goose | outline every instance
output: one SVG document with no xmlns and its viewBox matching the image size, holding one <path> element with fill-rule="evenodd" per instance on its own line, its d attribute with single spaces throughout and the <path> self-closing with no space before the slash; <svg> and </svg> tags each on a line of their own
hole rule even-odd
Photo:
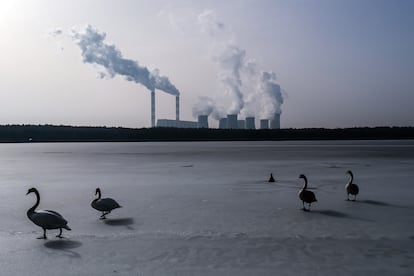
<svg viewBox="0 0 414 276">
<path fill-rule="evenodd" d="M 100 188 L 96 188 L 95 194 L 98 197 L 91 202 L 91 206 L 95 209 L 102 212 L 100 219 L 106 219 L 106 215 L 108 214 L 114 209 L 122 207 L 115 200 L 111 198 L 101 198 L 101 192 Z"/>
<path fill-rule="evenodd" d="M 40 202 L 40 194 L 36 188 L 30 188 L 26 195 L 31 193 L 35 193 L 37 199 L 35 204 L 27 211 L 27 215 L 30 220 L 35 224 L 39 226 L 43 229 L 44 233 L 43 232 L 43 237 L 39 237 L 39 239 L 47 239 L 46 234 L 46 229 L 59 229 L 60 231 L 56 237 L 62 238 L 62 228 L 67 230 L 71 230 L 67 224 L 67 221 L 58 213 L 54 211 L 50 210 L 40 210 L 34 211 L 38 206 Z"/>
<path fill-rule="evenodd" d="M 317 200 L 314 193 L 311 191 L 306 190 L 307 188 L 307 179 L 305 175 L 302 174 L 298 177 L 304 179 L 305 182 L 303 187 L 298 194 L 301 201 L 302 199 L 303 206 L 303 210 L 306 211 L 310 211 L 310 206 L 312 202 L 316 202 Z M 305 203 L 305 202 L 309 204 L 308 210 L 307 208 L 306 210 Z"/>
<path fill-rule="evenodd" d="M 359 188 L 357 184 L 353 183 L 353 174 L 349 169 L 346 173 L 350 175 L 350 179 L 348 183 L 347 183 L 345 187 L 347 194 L 347 198 L 348 202 L 350 200 L 349 196 L 350 194 L 354 196 L 353 202 L 354 201 L 356 201 L 356 197 L 359 192 Z"/>
</svg>

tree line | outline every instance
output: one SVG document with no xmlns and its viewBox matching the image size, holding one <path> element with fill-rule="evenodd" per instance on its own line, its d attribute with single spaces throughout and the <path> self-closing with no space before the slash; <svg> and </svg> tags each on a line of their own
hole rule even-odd
<svg viewBox="0 0 414 276">
<path fill-rule="evenodd" d="M 266 141 L 289 140 L 367 140 L 390 139 L 414 139 L 414 127 L 364 127 L 328 129 L 324 128 L 282 129 L 259 129 L 255 130 L 239 129 L 205 129 L 169 128 L 141 128 L 137 129 L 133 128 L 114 127 L 47 125 L 0 125 L 0 142 L 129 142 L 152 141 Z"/>
</svg>

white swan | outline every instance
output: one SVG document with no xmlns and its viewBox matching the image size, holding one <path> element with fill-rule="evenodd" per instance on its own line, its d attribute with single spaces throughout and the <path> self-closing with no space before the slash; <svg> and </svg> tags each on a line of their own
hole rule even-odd
<svg viewBox="0 0 414 276">
<path fill-rule="evenodd" d="M 102 212 L 100 219 L 106 219 L 106 215 L 108 214 L 114 209 L 122 207 L 115 200 L 111 198 L 101 198 L 101 193 L 100 188 L 96 188 L 96 190 L 95 195 L 99 196 L 91 202 L 91 206 L 95 209 Z"/>
<path fill-rule="evenodd" d="M 61 231 L 57 237 L 62 238 L 62 228 L 69 230 L 72 230 L 67 225 L 67 221 L 58 213 L 54 211 L 50 210 L 40 210 L 34 211 L 38 206 L 40 202 L 40 196 L 38 190 L 35 188 L 30 188 L 26 195 L 33 192 L 36 196 L 37 200 L 34 206 L 27 211 L 27 215 L 30 220 L 35 224 L 41 227 L 44 232 L 43 237 L 38 237 L 41 239 L 47 239 L 46 234 L 46 229 L 58 229 Z"/>
<path fill-rule="evenodd" d="M 302 200 L 303 206 L 303 210 L 306 211 L 310 211 L 310 207 L 312 202 L 316 202 L 317 200 L 314 193 L 311 191 L 306 190 L 307 188 L 307 179 L 305 175 L 302 174 L 298 177 L 304 179 L 305 182 L 303 187 L 299 192 L 298 194 L 300 199 Z M 309 206 L 307 210 L 305 207 L 305 201 Z"/>
<path fill-rule="evenodd" d="M 356 197 L 359 192 L 359 188 L 357 184 L 353 183 L 353 174 L 350 170 L 346 173 L 350 175 L 350 179 L 348 183 L 347 183 L 345 187 L 347 194 L 347 198 L 348 202 L 350 200 L 349 197 L 350 194 L 354 196 L 353 202 L 354 201 L 356 201 Z"/>
</svg>

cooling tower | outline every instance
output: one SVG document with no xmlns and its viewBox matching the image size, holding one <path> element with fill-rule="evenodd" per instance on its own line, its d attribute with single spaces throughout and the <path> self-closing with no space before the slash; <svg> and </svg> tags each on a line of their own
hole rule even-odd
<svg viewBox="0 0 414 276">
<path fill-rule="evenodd" d="M 155 91 L 153 91 L 155 90 L 151 91 L 151 127 L 155 127 Z"/>
<path fill-rule="evenodd" d="M 238 127 L 238 129 L 245 129 L 245 121 L 243 120 L 239 120 L 237 121 Z"/>
<path fill-rule="evenodd" d="M 260 122 L 260 128 L 263 129 L 268 129 L 269 127 L 269 120 L 267 119 L 261 119 Z"/>
<path fill-rule="evenodd" d="M 199 115 L 198 118 L 198 128 L 208 128 L 208 115 Z"/>
<path fill-rule="evenodd" d="M 176 120 L 179 121 L 179 114 L 180 110 L 179 101 L 179 96 L 176 96 Z"/>
<path fill-rule="evenodd" d="M 227 128 L 232 129 L 236 129 L 238 128 L 237 119 L 237 114 L 228 114 L 227 117 Z"/>
<path fill-rule="evenodd" d="M 275 113 L 274 117 L 270 120 L 270 128 L 275 129 L 280 129 L 280 113 Z"/>
<path fill-rule="evenodd" d="M 222 129 L 226 129 L 227 127 L 227 118 L 223 118 L 219 120 L 219 128 Z"/>
<path fill-rule="evenodd" d="M 255 118 L 253 117 L 246 117 L 246 129 L 255 129 Z"/>
</svg>

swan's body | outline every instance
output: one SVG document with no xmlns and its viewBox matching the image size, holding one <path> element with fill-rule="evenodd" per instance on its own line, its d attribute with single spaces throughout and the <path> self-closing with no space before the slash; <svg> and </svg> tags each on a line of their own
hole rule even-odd
<svg viewBox="0 0 414 276">
<path fill-rule="evenodd" d="M 43 229 L 44 233 L 42 238 L 47 240 L 46 233 L 46 229 L 58 229 L 61 231 L 57 237 L 62 238 L 62 228 L 69 230 L 71 230 L 67 225 L 67 221 L 58 213 L 54 211 L 50 210 L 40 210 L 34 211 L 38 206 L 40 202 L 40 197 L 39 193 L 36 188 L 32 188 L 28 190 L 27 194 L 31 193 L 35 193 L 37 200 L 34 206 L 27 211 L 27 216 L 33 223 L 37 225 Z"/>
<path fill-rule="evenodd" d="M 100 188 L 97 188 L 95 194 L 98 197 L 91 202 L 91 206 L 95 209 L 102 212 L 101 219 L 106 219 L 106 215 L 108 214 L 114 209 L 122 207 L 115 200 L 111 198 L 101 198 L 101 193 Z"/>
<path fill-rule="evenodd" d="M 353 173 L 351 171 L 347 171 L 347 172 L 350 176 L 350 180 L 349 181 L 346 185 L 345 187 L 347 194 L 347 198 L 348 202 L 350 200 L 349 197 L 350 194 L 354 196 L 353 202 L 354 201 L 356 201 L 356 197 L 359 192 L 359 188 L 357 184 L 353 183 Z"/>
<path fill-rule="evenodd" d="M 316 202 L 317 200 L 314 193 L 312 191 L 308 191 L 307 188 L 307 180 L 306 176 L 302 174 L 298 177 L 304 179 L 305 182 L 303 188 L 298 192 L 299 197 L 303 204 L 303 210 L 305 211 L 309 211 L 310 209 L 311 203 Z M 305 204 L 306 203 L 308 203 L 308 209 L 306 209 Z"/>
</svg>

